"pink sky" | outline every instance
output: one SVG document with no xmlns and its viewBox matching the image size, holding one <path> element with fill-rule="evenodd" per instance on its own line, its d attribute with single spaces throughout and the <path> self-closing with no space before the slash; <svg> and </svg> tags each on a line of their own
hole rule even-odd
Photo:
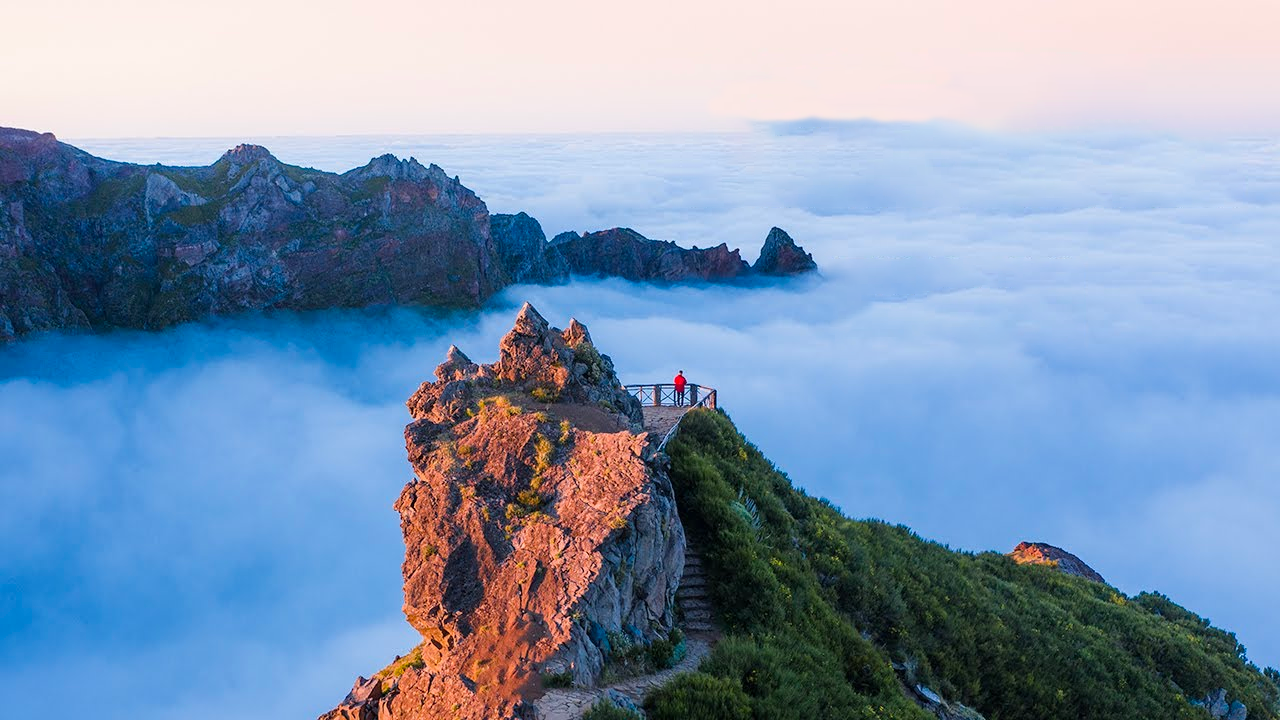
<svg viewBox="0 0 1280 720">
<path fill-rule="evenodd" d="M 363 2 L 272 0 L 183 3 L 172 0 L 44 0 L 38 3 L 4 0 L 0 124 L 46 130 L 68 137 L 485 132 L 701 130 L 742 128 L 750 121 L 813 117 L 894 120 L 950 119 L 989 128 L 1034 129 L 1144 128 L 1164 131 L 1222 134 L 1280 134 L 1280 3 L 1275 0 L 1071 0 L 926 0 L 745 2 L 652 0 L 636 4 L 591 1 Z"/>
</svg>

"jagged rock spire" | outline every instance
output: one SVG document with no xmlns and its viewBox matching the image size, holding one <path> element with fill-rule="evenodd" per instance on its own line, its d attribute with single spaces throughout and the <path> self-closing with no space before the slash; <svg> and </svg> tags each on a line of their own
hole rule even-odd
<svg viewBox="0 0 1280 720">
<path fill-rule="evenodd" d="M 758 273 L 766 275 L 793 275 L 816 270 L 817 266 L 811 254 L 804 251 L 784 230 L 775 226 L 770 231 L 762 248 L 761 253 L 752 269 Z"/>
<path fill-rule="evenodd" d="M 577 348 L 580 344 L 585 343 L 593 344 L 587 327 L 581 323 L 575 318 L 571 318 L 569 324 L 564 331 L 562 336 L 567 345 L 572 348 Z"/>
<path fill-rule="evenodd" d="M 437 383 L 424 383 L 409 401 L 408 406 L 413 417 L 437 423 L 452 422 L 466 409 L 478 384 L 487 388 L 495 384 L 516 392 L 528 393 L 540 402 L 565 401 L 586 404 L 625 416 L 628 422 L 642 423 L 639 402 L 621 387 L 611 359 L 594 349 L 587 326 L 573 319 L 564 332 L 554 327 L 527 301 L 521 308 L 511 329 L 500 341 L 498 362 L 478 366 L 456 347 L 450 347 L 445 362 L 436 368 Z"/>
<path fill-rule="evenodd" d="M 451 344 L 447 352 L 446 361 L 436 368 L 435 375 L 439 381 L 444 382 L 461 379 L 478 367 L 455 345 Z"/>
</svg>

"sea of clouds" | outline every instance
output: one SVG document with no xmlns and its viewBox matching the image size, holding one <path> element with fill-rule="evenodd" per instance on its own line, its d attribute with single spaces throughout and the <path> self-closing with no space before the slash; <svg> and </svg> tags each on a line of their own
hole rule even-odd
<svg viewBox="0 0 1280 720">
<path fill-rule="evenodd" d="M 858 517 L 886 518 L 958 549 L 1007 551 L 1023 539 L 1068 547 L 1127 593 L 1154 588 L 1238 634 L 1259 665 L 1280 665 L 1279 572 L 1273 557 L 1280 539 L 1280 143 L 1266 139 L 1213 141 L 1121 134 L 1063 137 L 991 135 L 952 126 L 806 122 L 729 135 L 258 138 L 286 162 L 341 172 L 385 151 L 438 163 L 480 194 L 494 212 L 529 211 L 552 233 L 619 226 L 701 247 L 727 241 L 751 261 L 772 224 L 786 228 L 820 262 L 820 276 L 758 288 L 644 287 L 613 281 L 509 289 L 478 315 L 398 310 L 237 318 L 154 333 L 41 337 L 0 350 L 0 687 L 16 698 L 38 687 L 65 687 L 57 705 L 67 712 L 133 718 L 308 717 L 335 705 L 358 673 L 368 674 L 415 643 L 399 612 L 401 541 L 392 502 L 409 475 L 401 435 L 405 399 L 455 342 L 477 360 L 490 361 L 520 302 L 531 300 L 554 325 L 579 317 L 628 382 L 667 380 L 677 369 L 714 388 L 737 423 L 796 483 Z M 208 164 L 238 139 L 78 141 L 96 155 L 144 163 Z"/>
</svg>

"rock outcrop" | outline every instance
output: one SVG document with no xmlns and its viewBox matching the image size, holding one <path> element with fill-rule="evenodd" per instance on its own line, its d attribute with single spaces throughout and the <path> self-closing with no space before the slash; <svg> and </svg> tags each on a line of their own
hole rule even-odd
<svg viewBox="0 0 1280 720">
<path fill-rule="evenodd" d="M 407 403 L 413 421 L 406 427 L 406 445 L 415 476 L 396 501 L 406 546 L 404 565 L 404 615 L 424 639 L 419 647 L 370 679 L 360 678 L 344 703 L 325 717 L 369 720 L 459 718 L 466 719 L 529 718 L 545 678 L 591 687 L 599 679 L 612 642 L 647 643 L 667 636 L 674 624 L 675 594 L 684 563 L 684 534 L 675 506 L 674 493 L 659 456 L 640 426 L 640 405 L 620 385 L 609 358 L 595 350 L 587 329 L 575 321 L 557 331 L 527 303 L 501 344 L 498 362 L 478 365 L 454 346 L 436 372 L 436 381 L 424 383 Z"/>
<path fill-rule="evenodd" d="M 501 258 L 513 283 L 532 284 L 555 284 L 567 281 L 570 275 L 568 266 L 561 254 L 549 245 L 540 223 L 523 211 L 514 215 L 494 214 L 491 218 L 491 231 Z"/>
<path fill-rule="evenodd" d="M 0 343 L 33 332 L 54 329 L 160 328 L 213 315 L 268 309 L 311 309 L 400 304 L 476 307 L 510 283 L 559 283 L 576 274 L 617 276 L 641 282 L 729 281 L 751 272 L 735 249 L 689 250 L 618 228 L 548 243 L 538 222 L 526 214 L 490 216 L 484 201 L 440 168 L 386 154 L 342 175 L 282 164 L 265 147 L 238 145 L 208 167 L 144 166 L 101 159 L 58 141 L 53 135 L 0 127 Z"/>
<path fill-rule="evenodd" d="M 767 237 L 757 261 L 752 267 L 753 271 L 762 275 L 777 276 L 794 275 L 816 270 L 817 266 L 811 255 L 805 251 L 781 228 L 773 227 Z"/>
<path fill-rule="evenodd" d="M 939 720 L 985 720 L 984 716 L 974 709 L 957 702 L 949 701 L 943 698 L 936 692 L 924 685 L 916 684 L 906 688 L 907 696 L 933 715 Z"/>
<path fill-rule="evenodd" d="M 721 281 L 739 279 L 750 273 L 750 268 L 741 258 L 738 250 L 730 250 L 725 243 L 709 249 L 684 249 L 672 242 L 652 240 L 629 228 L 614 228 L 580 235 L 571 232 L 559 234 L 552 242 L 550 250 L 562 257 L 572 275 L 618 277 L 634 281 L 657 281 L 670 283 L 696 281 Z"/>
<path fill-rule="evenodd" d="M 1228 702 L 1227 690 L 1223 687 L 1206 695 L 1203 699 L 1191 699 L 1191 704 L 1205 709 L 1213 720 L 1248 720 L 1248 710 L 1246 705 L 1238 700 Z"/>
<path fill-rule="evenodd" d="M 1022 542 L 1008 555 L 1019 564 L 1039 564 L 1050 565 L 1067 574 L 1085 578 L 1100 583 L 1105 583 L 1104 578 L 1074 554 L 1052 545 L 1036 542 Z"/>
</svg>

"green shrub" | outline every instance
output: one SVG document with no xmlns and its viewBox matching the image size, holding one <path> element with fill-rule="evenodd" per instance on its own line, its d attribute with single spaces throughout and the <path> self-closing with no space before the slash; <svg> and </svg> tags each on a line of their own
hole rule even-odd
<svg viewBox="0 0 1280 720">
<path fill-rule="evenodd" d="M 553 403 L 559 401 L 559 390 L 548 386 L 536 386 L 529 392 L 534 400 L 543 403 Z"/>
<path fill-rule="evenodd" d="M 551 673 L 543 673 L 541 676 L 542 685 L 547 688 L 568 688 L 574 685 L 572 672 L 566 670 L 561 672 Z"/>
<path fill-rule="evenodd" d="M 1250 718 L 1280 718 L 1280 674 L 1263 672 L 1249 662 L 1236 638 L 1162 595 L 1145 593 L 1129 599 L 1114 588 L 1043 567 L 1018 565 L 1004 555 L 959 553 L 882 521 L 850 521 L 829 503 L 803 494 L 743 437 L 722 412 L 692 410 L 667 448 L 681 517 L 691 540 L 701 547 L 713 602 L 728 633 L 700 671 L 733 685 L 749 702 L 754 720 L 793 718 L 930 718 L 902 695 L 901 682 L 921 683 L 992 718 L 1204 718 L 1187 700 L 1221 687 L 1248 706 Z M 891 660 L 909 669 L 897 678 Z"/>
<path fill-rule="evenodd" d="M 631 710 L 620 707 L 607 698 L 597 702 L 582 715 L 582 720 L 643 720 L 641 715 Z"/>
<path fill-rule="evenodd" d="M 678 628 L 673 628 L 667 638 L 654 640 L 646 649 L 646 659 L 649 667 L 654 671 L 672 668 L 683 659 L 686 651 L 686 646 L 683 632 Z"/>
<path fill-rule="evenodd" d="M 418 645 L 406 655 L 397 659 L 372 676 L 381 679 L 381 687 L 384 693 L 389 689 L 396 679 L 400 677 L 410 668 L 416 669 L 425 667 L 425 662 L 422 656 L 422 646 Z"/>
<path fill-rule="evenodd" d="M 588 342 L 582 342 L 573 350 L 575 362 L 584 364 L 587 368 L 585 378 L 589 383 L 596 384 L 602 381 L 608 372 L 603 359 L 594 345 Z"/>
<path fill-rule="evenodd" d="M 701 673 L 680 674 L 646 698 L 645 707 L 649 720 L 750 720 L 752 716 L 751 702 L 736 681 Z"/>
</svg>

